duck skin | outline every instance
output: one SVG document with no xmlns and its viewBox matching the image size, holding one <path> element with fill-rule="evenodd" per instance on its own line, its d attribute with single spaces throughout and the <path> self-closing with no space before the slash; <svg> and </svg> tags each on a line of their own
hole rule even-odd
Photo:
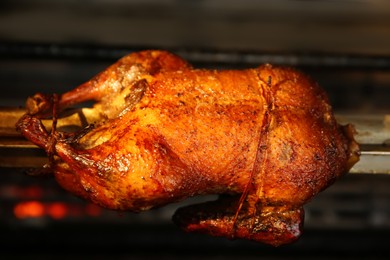
<svg viewBox="0 0 390 260">
<path fill-rule="evenodd" d="M 212 235 L 253 240 L 277 246 L 295 241 L 302 234 L 303 216 L 303 205 L 349 170 L 359 157 L 359 148 L 353 137 L 353 127 L 337 125 L 325 91 L 306 76 L 292 69 L 263 65 L 257 68 L 240 70 L 216 70 L 196 69 L 182 59 L 168 52 L 152 50 L 133 53 L 123 58 L 90 80 L 67 93 L 49 95 L 39 93 L 27 99 L 27 113 L 17 122 L 17 129 L 28 139 L 46 151 L 50 159 L 50 168 L 58 183 L 69 192 L 110 209 L 138 212 L 176 202 L 192 196 L 208 194 L 220 194 L 219 200 L 179 208 L 172 219 L 184 230 L 202 232 Z M 93 111 L 95 122 L 79 132 L 62 132 L 55 129 L 57 116 L 66 108 L 90 100 L 95 101 Z M 53 128 L 49 132 L 42 124 L 43 118 L 53 117 Z"/>
</svg>

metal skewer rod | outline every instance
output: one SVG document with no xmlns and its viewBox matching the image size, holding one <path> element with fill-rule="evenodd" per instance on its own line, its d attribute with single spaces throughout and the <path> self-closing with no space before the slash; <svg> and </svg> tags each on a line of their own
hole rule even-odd
<svg viewBox="0 0 390 260">
<path fill-rule="evenodd" d="M 355 126 L 357 133 L 355 137 L 361 148 L 361 154 L 360 161 L 351 169 L 350 173 L 371 173 L 390 174 L 390 115 L 356 115 L 336 114 L 337 121 L 341 124 L 345 124 L 349 123 Z M 35 145 L 23 138 L 15 129 L 15 125 L 18 120 L 26 111 L 20 108 L 0 108 L 0 167 L 42 167 L 47 161 L 47 157 L 44 152 Z M 82 128 L 95 120 L 91 109 L 87 108 L 68 110 L 64 116 L 58 119 L 58 129 L 61 131 L 74 131 Z M 43 123 L 49 131 L 51 127 L 51 120 L 43 120 Z"/>
</svg>

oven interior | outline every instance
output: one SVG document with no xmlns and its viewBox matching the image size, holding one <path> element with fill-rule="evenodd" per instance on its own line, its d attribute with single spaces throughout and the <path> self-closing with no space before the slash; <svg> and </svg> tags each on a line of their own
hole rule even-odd
<svg viewBox="0 0 390 260">
<path fill-rule="evenodd" d="M 82 2 L 76 1 L 19 0 L 0 2 L 0 104 L 2 109 L 23 107 L 26 98 L 37 92 L 62 93 L 84 82 L 127 53 L 149 48 L 170 50 L 186 59 L 196 66 L 219 69 L 252 67 L 264 63 L 295 67 L 307 73 L 327 91 L 336 114 L 344 113 L 358 117 L 390 114 L 390 5 L 385 1 L 300 1 L 296 0 L 258 1 L 156 1 L 95 0 Z M 139 214 L 106 210 L 74 197 L 61 189 L 52 178 L 31 176 L 32 168 L 15 165 L 9 166 L 4 162 L 28 156 L 45 156 L 38 151 L 22 151 L 1 146 L 0 191 L 0 256 L 32 256 L 38 258 L 57 256 L 133 259 L 144 258 L 185 258 L 228 259 L 243 258 L 284 259 L 289 258 L 310 259 L 314 256 L 326 258 L 384 258 L 390 255 L 388 244 L 390 232 L 390 170 L 381 173 L 365 172 L 347 174 L 328 189 L 316 196 L 306 207 L 304 235 L 295 243 L 277 248 L 250 242 L 183 233 L 169 220 L 178 206 L 205 200 L 210 197 L 196 198 Z M 387 135 L 390 130 L 390 123 L 384 122 L 381 131 Z M 389 147 L 390 139 L 389 135 L 386 142 L 377 145 Z"/>
</svg>

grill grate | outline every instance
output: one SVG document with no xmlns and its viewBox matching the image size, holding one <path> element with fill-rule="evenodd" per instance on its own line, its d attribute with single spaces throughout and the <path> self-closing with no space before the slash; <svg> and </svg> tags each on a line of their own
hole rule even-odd
<svg viewBox="0 0 390 260">
<path fill-rule="evenodd" d="M 251 52 L 227 50 L 203 49 L 168 48 L 167 50 L 172 51 L 194 64 L 210 67 L 251 67 L 266 63 L 278 65 L 292 66 L 305 68 L 328 69 L 361 70 L 384 70 L 386 71 L 390 69 L 390 56 L 359 55 L 315 53 L 294 53 L 288 52 L 284 53 L 266 52 Z M 0 43 L 0 58 L 7 59 L 19 58 L 85 60 L 115 60 L 129 53 L 146 49 L 156 49 L 160 47 L 153 46 L 131 47 L 83 45 L 47 44 L 17 43 Z"/>
</svg>

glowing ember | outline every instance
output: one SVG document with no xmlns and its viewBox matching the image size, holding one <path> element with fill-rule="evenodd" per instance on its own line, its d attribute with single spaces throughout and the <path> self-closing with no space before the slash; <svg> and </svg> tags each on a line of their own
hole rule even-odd
<svg viewBox="0 0 390 260">
<path fill-rule="evenodd" d="M 45 210 L 44 206 L 41 202 L 35 201 L 28 201 L 26 202 L 21 202 L 15 205 L 14 209 L 14 213 L 16 217 L 20 219 L 29 218 L 34 218 L 41 217 L 45 214 Z"/>
<path fill-rule="evenodd" d="M 15 217 L 19 219 L 36 218 L 49 217 L 56 220 L 63 219 L 69 217 L 81 217 L 85 216 L 94 217 L 99 217 L 102 213 L 102 208 L 96 205 L 92 204 L 88 204 L 84 206 L 78 205 L 69 205 L 63 202 L 42 202 L 34 200 L 26 201 L 20 202 L 15 205 L 13 210 Z"/>
<path fill-rule="evenodd" d="M 67 206 L 63 203 L 59 202 L 54 202 L 56 203 L 52 203 L 47 206 L 47 214 L 53 218 L 55 219 L 59 219 L 63 218 L 67 215 L 68 211 L 68 210 Z"/>
</svg>

